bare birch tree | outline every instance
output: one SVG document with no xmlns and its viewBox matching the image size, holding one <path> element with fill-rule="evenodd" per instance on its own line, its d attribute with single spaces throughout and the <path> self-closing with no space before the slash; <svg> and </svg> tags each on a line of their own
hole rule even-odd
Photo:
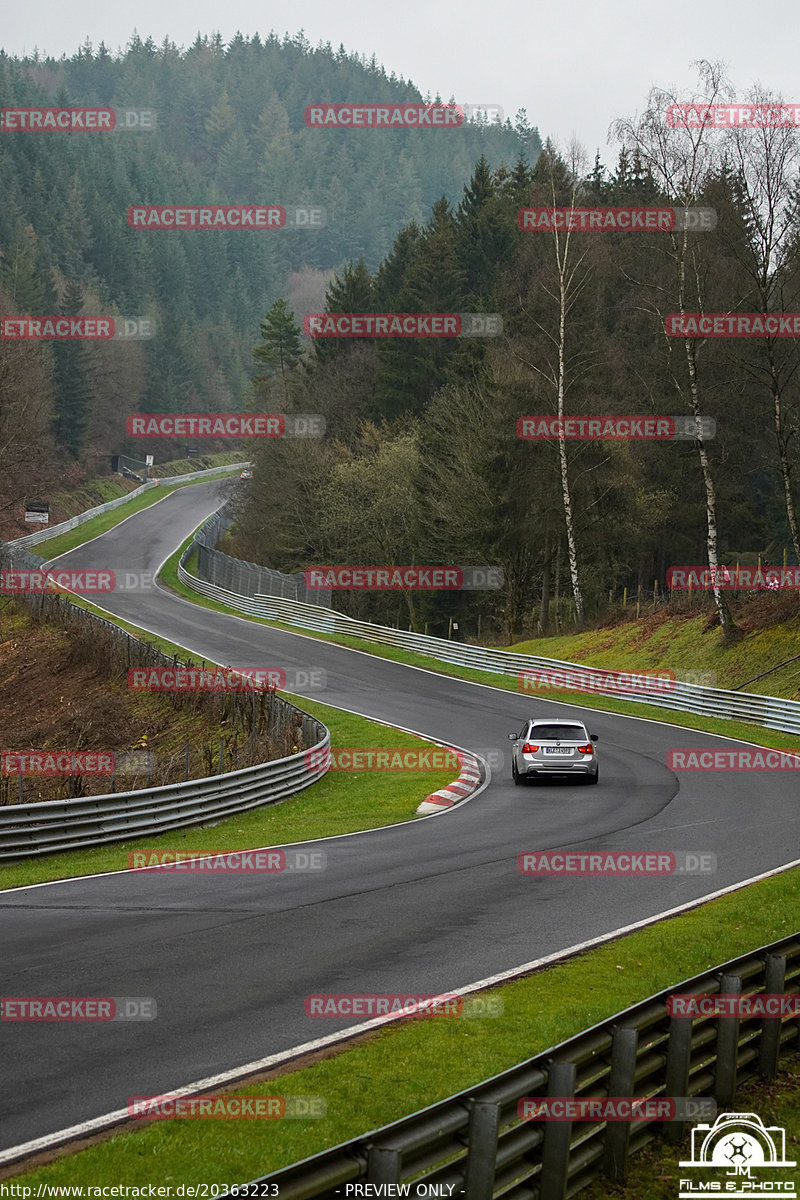
<svg viewBox="0 0 800 1200">
<path fill-rule="evenodd" d="M 689 104 L 700 108 L 730 99 L 731 91 L 720 64 L 702 60 L 696 64 L 701 92 L 680 97 L 659 87 L 650 90 L 646 111 L 636 120 L 618 120 L 612 124 L 611 131 L 625 149 L 637 151 L 644 166 L 648 168 L 665 199 L 677 208 L 693 207 L 701 199 L 706 182 L 718 169 L 721 161 L 720 144 L 716 131 L 702 122 L 698 127 L 683 128 L 669 124 L 668 109 L 673 105 Z M 736 627 L 719 583 L 718 536 L 716 490 L 706 445 L 700 433 L 701 393 L 698 370 L 698 353 L 703 340 L 687 336 L 683 339 L 684 357 L 683 369 L 670 368 L 674 386 L 696 420 L 698 435 L 695 440 L 704 489 L 706 517 L 706 547 L 715 605 L 724 639 L 735 637 Z M 672 287 L 664 289 L 654 307 L 663 323 L 667 315 L 666 305 L 683 317 L 687 312 L 690 293 L 699 312 L 704 310 L 705 282 L 693 234 L 685 227 L 669 231 L 673 277 Z M 667 352 L 672 362 L 674 338 L 666 337 Z"/>
<path fill-rule="evenodd" d="M 566 414 L 566 399 L 570 386 L 587 371 L 594 356 L 581 349 L 576 353 L 568 352 L 569 321 L 578 300 L 592 274 L 585 262 L 589 247 L 580 250 L 574 245 L 576 235 L 572 229 L 560 230 L 554 227 L 547 236 L 551 237 L 553 277 L 541 280 L 541 287 L 553 304 L 556 317 L 555 326 L 534 319 L 533 324 L 544 336 L 551 352 L 541 361 L 526 361 L 526 365 L 546 383 L 554 396 L 557 416 L 562 422 Z M 551 205 L 555 207 L 567 200 L 568 207 L 574 207 L 580 200 L 580 192 L 587 165 L 585 151 L 575 140 L 570 145 L 566 179 L 560 176 L 563 166 L 554 145 L 548 141 L 536 169 L 547 171 L 545 185 Z M 566 440 L 562 435 L 557 443 L 568 565 L 578 628 L 585 624 L 585 609 L 581 580 Z"/>
<path fill-rule="evenodd" d="M 745 251 L 742 265 L 753 286 L 755 302 L 763 315 L 796 311 L 798 298 L 798 247 L 795 200 L 800 166 L 800 129 L 790 124 L 764 124 L 757 128 L 733 127 L 727 131 L 726 143 L 735 164 L 740 202 L 744 205 Z M 800 365 L 800 348 L 796 340 L 769 336 L 758 340 L 755 361 L 744 357 L 742 366 L 768 388 L 788 525 L 796 559 L 800 563 L 800 537 L 792 484 L 792 467 L 788 447 L 794 432 L 787 422 L 785 394 Z M 746 95 L 747 106 L 775 107 L 783 102 L 756 85 Z"/>
</svg>

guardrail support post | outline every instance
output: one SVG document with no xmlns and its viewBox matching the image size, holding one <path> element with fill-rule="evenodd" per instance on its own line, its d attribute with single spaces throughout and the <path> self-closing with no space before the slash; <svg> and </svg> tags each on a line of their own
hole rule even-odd
<svg viewBox="0 0 800 1200">
<path fill-rule="evenodd" d="M 665 1075 L 665 1094 L 667 1098 L 686 1097 L 688 1089 L 693 1018 L 689 1017 L 673 1017 L 670 1021 L 670 1026 Z M 664 1124 L 663 1135 L 665 1141 L 672 1144 L 678 1144 L 683 1137 L 685 1121 L 671 1121 Z"/>
<path fill-rule="evenodd" d="M 773 1077 L 777 1076 L 780 1042 L 781 1017 L 763 1018 L 759 1047 L 758 1070 L 762 1076 Z M 768 955 L 765 967 L 765 993 L 774 995 L 783 993 L 785 984 L 786 958 L 780 955 Z"/>
<path fill-rule="evenodd" d="M 717 1056 L 715 1072 L 715 1100 L 720 1107 L 727 1108 L 733 1104 L 737 1082 L 737 1072 L 738 1042 L 740 1021 L 739 1017 L 718 1016 L 717 1021 Z M 723 975 L 720 982 L 720 994 L 741 996 L 742 984 L 741 976 Z"/>
<path fill-rule="evenodd" d="M 616 1027 L 613 1032 L 611 1059 L 608 1087 L 608 1094 L 615 1097 L 634 1096 L 635 1071 L 638 1043 L 638 1030 L 633 1028 Z M 610 1121 L 606 1124 L 604 1142 L 604 1173 L 614 1180 L 623 1184 L 625 1179 L 630 1133 L 630 1121 Z"/>
<path fill-rule="evenodd" d="M 467 1161 L 465 1175 L 465 1200 L 491 1200 L 493 1192 L 496 1161 L 500 1108 L 499 1104 L 479 1101 L 473 1101 L 470 1112 Z"/>
<path fill-rule="evenodd" d="M 569 1166 L 569 1157 L 572 1127 L 572 1121 L 546 1121 L 543 1142 L 540 1196 L 549 1200 L 566 1200 Z M 574 1097 L 576 1072 L 575 1064 L 566 1062 L 551 1062 L 548 1072 L 548 1097 Z"/>
<path fill-rule="evenodd" d="M 400 1183 L 401 1152 L 397 1150 L 381 1148 L 373 1146 L 369 1151 L 366 1181 L 370 1183 Z"/>
</svg>

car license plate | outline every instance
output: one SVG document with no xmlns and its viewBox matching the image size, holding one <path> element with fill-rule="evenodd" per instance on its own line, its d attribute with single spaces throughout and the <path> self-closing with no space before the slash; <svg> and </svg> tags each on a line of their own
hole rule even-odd
<svg viewBox="0 0 800 1200">
<path fill-rule="evenodd" d="M 572 748 L 554 747 L 545 747 L 545 753 L 553 755 L 572 755 Z"/>
</svg>

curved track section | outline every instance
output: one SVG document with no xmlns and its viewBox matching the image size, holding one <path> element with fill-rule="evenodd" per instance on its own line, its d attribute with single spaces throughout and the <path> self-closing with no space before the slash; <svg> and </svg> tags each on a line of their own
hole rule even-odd
<svg viewBox="0 0 800 1200">
<path fill-rule="evenodd" d="M 675 745 L 730 746 L 723 738 L 677 730 L 669 725 L 560 705 L 450 678 L 203 609 L 158 589 L 103 598 L 103 607 L 214 661 L 235 667 L 323 667 L 329 686 L 314 698 L 471 750 L 502 749 L 507 765 L 475 799 L 442 816 L 325 841 L 327 870 L 310 875 L 168 875 L 162 872 L 122 873 L 0 893 L 3 996 L 153 996 L 159 1013 L 154 1022 L 0 1024 L 0 1150 L 123 1107 L 130 1096 L 160 1093 L 311 1041 L 353 1023 L 307 1018 L 303 1000 L 309 993 L 435 993 L 452 990 L 640 921 L 788 862 L 799 839 L 795 781 L 787 776 L 675 775 L 665 767 L 666 750 Z M 514 788 L 510 777 L 507 734 L 531 714 L 552 715 L 560 710 L 582 717 L 601 738 L 601 784 L 596 789 L 565 782 L 543 787 Z M 218 484 L 184 489 L 59 561 L 66 564 L 152 572 L 219 502 Z M 713 851 L 718 857 L 717 875 L 637 878 L 523 877 L 516 868 L 519 852 L 554 848 Z"/>
</svg>

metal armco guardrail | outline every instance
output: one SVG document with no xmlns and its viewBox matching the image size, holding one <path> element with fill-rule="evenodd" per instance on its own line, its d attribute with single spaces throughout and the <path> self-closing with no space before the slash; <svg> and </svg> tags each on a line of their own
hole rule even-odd
<svg viewBox="0 0 800 1200">
<path fill-rule="evenodd" d="M 164 832 L 212 818 L 216 819 L 288 798 L 321 778 L 327 769 L 325 752 L 331 745 L 327 726 L 281 697 L 272 695 L 279 722 L 289 722 L 300 731 L 302 745 L 296 754 L 215 776 L 132 791 L 71 799 L 0 806 L 0 861 L 23 858 Z M 70 605 L 60 597 L 42 594 L 16 597 L 38 615 L 46 612 L 46 606 L 63 604 L 74 613 L 74 620 L 109 630 L 122 643 L 128 663 L 155 662 L 170 666 L 186 666 L 96 614 Z M 41 569 L 43 561 L 19 545 L 0 544 L 0 565 Z"/>
<path fill-rule="evenodd" d="M 325 766 L 307 764 L 311 756 L 302 751 L 294 755 L 225 774 L 170 785 L 110 795 L 0 807 L 0 860 L 22 858 L 161 833 L 209 819 L 218 819 L 290 797 L 325 775 Z M 303 727 L 317 752 L 330 746 L 330 735 L 325 726 L 303 713 Z"/>
<path fill-rule="evenodd" d="M 249 466 L 247 462 L 212 468 L 184 475 L 151 480 L 127 494 L 83 512 L 55 526 L 49 526 L 5 544 L 21 548 L 36 545 L 76 528 L 97 516 L 114 510 L 143 493 L 156 487 L 198 479 L 209 478 Z"/>
<path fill-rule="evenodd" d="M 345 1183 L 396 1184 L 413 1179 L 410 1196 L 418 1184 L 451 1188 L 427 1194 L 463 1196 L 468 1200 L 566 1200 L 601 1177 L 623 1183 L 629 1157 L 657 1136 L 675 1144 L 685 1134 L 686 1121 L 552 1121 L 519 1119 L 518 1103 L 526 1097 L 648 1097 L 713 1099 L 720 1114 L 734 1105 L 737 1084 L 756 1073 L 768 1078 L 776 1076 L 781 1055 L 800 1049 L 798 1018 L 668 1017 L 665 1002 L 670 995 L 725 994 L 800 994 L 800 938 L 798 934 L 759 949 L 663 991 L 504 1072 L 403 1119 L 253 1181 L 243 1195 L 273 1194 L 273 1188 L 259 1190 L 255 1185 L 274 1184 L 282 1200 L 341 1200 Z"/>
<path fill-rule="evenodd" d="M 413 652 L 443 662 L 481 671 L 517 676 L 526 670 L 577 671 L 588 681 L 606 679 L 610 671 L 542 657 L 459 643 L 428 635 L 402 631 L 354 619 L 318 606 L 270 596 L 245 596 L 190 574 L 183 565 L 193 551 L 190 545 L 181 557 L 177 575 L 184 585 L 207 597 L 247 614 L 318 632 L 334 633 Z M 781 731 L 800 734 L 800 702 L 703 686 L 677 680 L 669 691 L 652 689 L 622 693 L 618 690 L 591 689 L 593 694 L 635 701 L 658 707 L 722 719 L 737 720 Z M 541 690 L 536 693 L 546 699 L 547 691 Z M 201 537 L 203 525 L 196 536 Z"/>
</svg>

